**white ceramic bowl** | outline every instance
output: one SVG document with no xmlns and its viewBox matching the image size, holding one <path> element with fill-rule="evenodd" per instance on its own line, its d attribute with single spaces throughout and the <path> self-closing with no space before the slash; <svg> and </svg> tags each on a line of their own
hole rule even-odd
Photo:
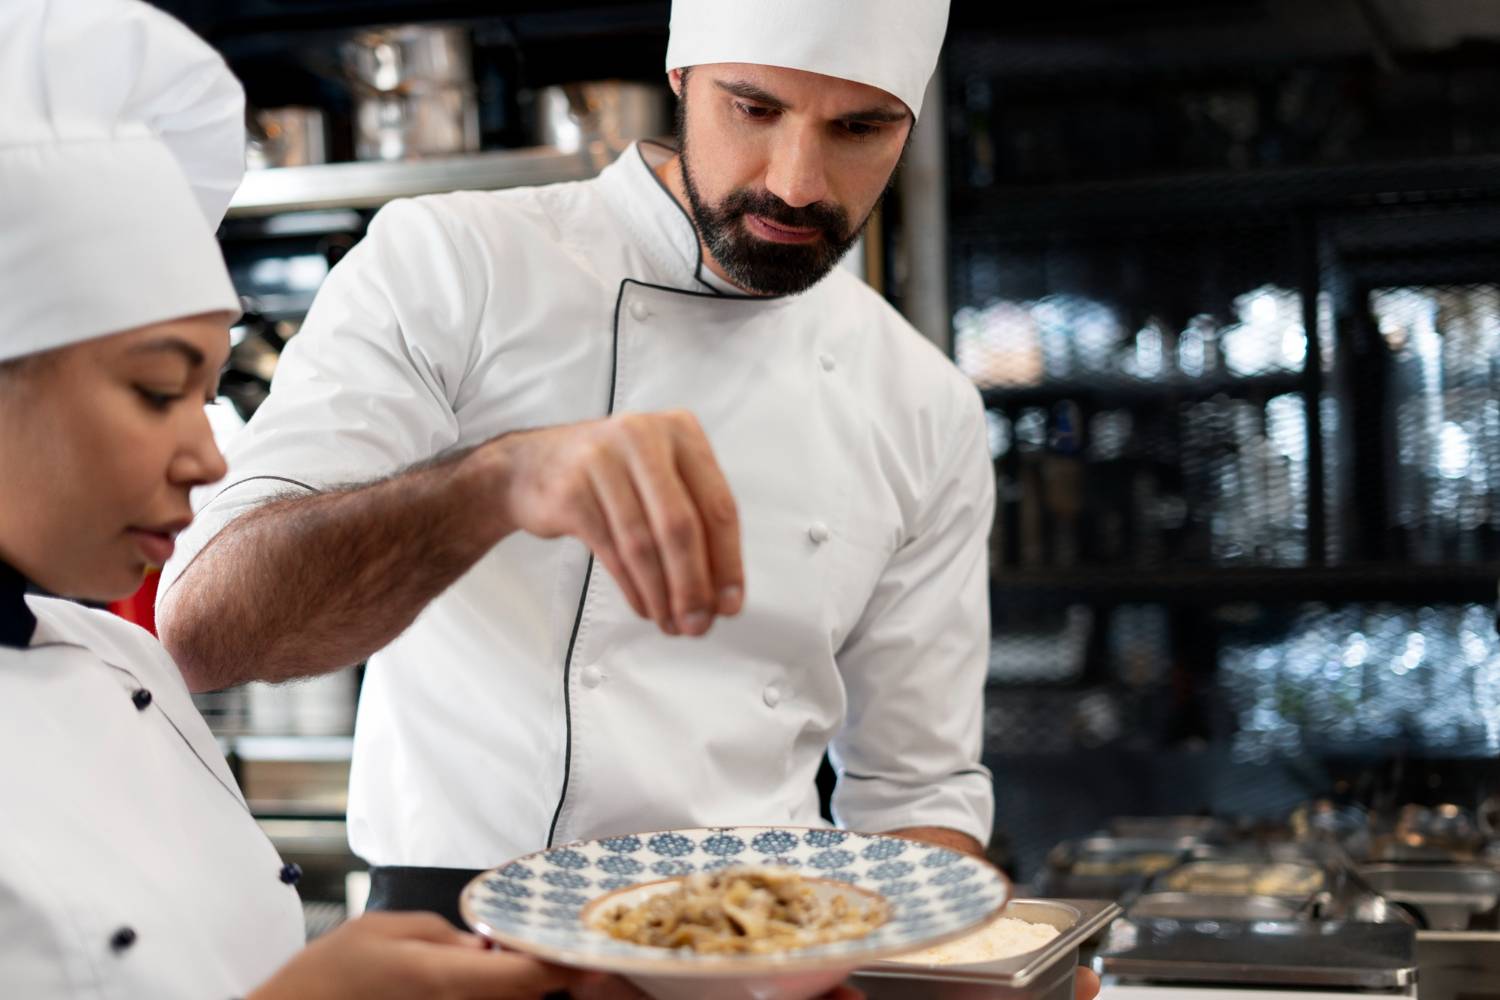
<svg viewBox="0 0 1500 1000">
<path fill-rule="evenodd" d="M 472 928 L 505 947 L 559 964 L 618 973 L 657 1000 L 807 1000 L 842 982 L 856 967 L 959 937 L 993 917 L 1008 901 L 1009 885 L 993 866 L 958 852 L 902 839 L 837 830 L 788 827 L 730 827 L 645 833 L 569 844 L 524 856 L 475 878 L 460 896 L 461 913 Z M 890 919 L 863 938 L 770 955 L 701 955 L 693 951 L 653 948 L 616 940 L 589 925 L 606 895 L 609 903 L 632 902 L 670 888 L 685 875 L 732 866 L 770 866 L 793 870 L 812 882 L 819 893 L 883 898 L 890 906 Z"/>
</svg>

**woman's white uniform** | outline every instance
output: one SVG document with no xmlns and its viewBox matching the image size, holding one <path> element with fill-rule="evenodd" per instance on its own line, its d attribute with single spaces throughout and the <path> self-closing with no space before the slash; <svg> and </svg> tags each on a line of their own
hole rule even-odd
<svg viewBox="0 0 1500 1000">
<path fill-rule="evenodd" d="M 245 995 L 291 957 L 303 943 L 303 921 L 294 876 L 252 818 L 227 766 L 174 665 L 148 633 L 111 615 L 55 599 L 21 596 L 19 579 L 0 565 L 0 639 L 18 639 L 28 611 L 36 617 L 35 631 L 24 645 L 0 645 L 0 757 L 0 812 L 0 995 L 17 998 L 150 998 L 154 1000 L 224 1000 Z"/>
<path fill-rule="evenodd" d="M 0 562 L 0 952 L 0 999 L 230 1000 L 259 986 L 302 945 L 304 927 L 294 877 L 254 821 L 176 668 L 149 634 L 112 616 L 59 600 L 26 596 L 20 576 Z M 0 363 L 178 317 L 239 311 L 213 232 L 243 171 L 243 90 L 214 50 L 162 12 L 135 0 L 3 0 L 0 7 L 0 358 Z"/>
</svg>

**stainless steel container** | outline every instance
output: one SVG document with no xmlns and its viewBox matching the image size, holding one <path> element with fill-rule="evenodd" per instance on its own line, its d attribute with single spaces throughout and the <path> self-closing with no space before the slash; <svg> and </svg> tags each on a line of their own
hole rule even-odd
<svg viewBox="0 0 1500 1000">
<path fill-rule="evenodd" d="M 1094 964 L 1097 970 L 1125 982 L 1249 984 L 1382 990 L 1405 989 L 1417 980 L 1416 937 L 1413 929 L 1405 925 L 1328 922 L 1262 922 L 1131 919 L 1115 922 Z"/>
<path fill-rule="evenodd" d="M 595 141 L 612 151 L 622 150 L 635 140 L 661 137 L 671 132 L 671 117 L 667 91 L 660 86 L 618 81 L 598 81 L 547 87 L 537 92 L 535 106 L 537 143 L 570 152 L 582 150 Z"/>
<path fill-rule="evenodd" d="M 1321 866 L 1304 862 L 1211 860 L 1188 862 L 1156 878 L 1151 885 L 1153 890 L 1216 895 L 1243 895 L 1270 896 L 1302 902 L 1327 886 L 1328 877 Z"/>
<path fill-rule="evenodd" d="M 1155 892 L 1143 894 L 1130 904 L 1128 912 L 1132 918 L 1164 918 L 1184 920 L 1217 920 L 1272 921 L 1297 919 L 1306 911 L 1295 902 L 1270 896 L 1248 895 L 1223 895 L 1176 892 Z"/>
<path fill-rule="evenodd" d="M 1113 817 L 1108 824 L 1109 833 L 1114 837 L 1167 839 L 1190 838 L 1209 843 L 1220 841 L 1228 836 L 1229 830 L 1224 821 L 1214 817 L 1194 816 L 1128 817 Z"/>
<path fill-rule="evenodd" d="M 429 25 L 400 25 L 359 31 L 340 47 L 344 75 L 352 82 L 366 90 L 382 92 L 393 92 L 436 85 L 472 85 L 472 63 L 468 32 L 461 27 Z"/>
<path fill-rule="evenodd" d="M 1202 842 L 1193 836 L 1142 838 L 1094 836 L 1064 842 L 1053 848 L 1047 856 L 1047 867 L 1072 874 L 1089 876 L 1120 874 L 1153 875 L 1174 867 Z"/>
<path fill-rule="evenodd" d="M 1008 959 L 971 965 L 919 966 L 884 961 L 857 971 L 849 982 L 873 1000 L 1071 1000 L 1081 944 L 1095 935 L 1119 915 L 1120 907 L 1105 901 L 1020 899 L 1011 902 L 1003 915 L 1035 923 L 1048 923 L 1062 932 L 1042 949 Z"/>
<path fill-rule="evenodd" d="M 394 161 L 477 152 L 480 144 L 477 100 L 470 88 L 444 87 L 417 91 L 363 94 L 355 100 L 355 156 L 361 160 Z"/>
<path fill-rule="evenodd" d="M 1404 865 L 1379 864 L 1362 866 L 1358 873 L 1372 890 L 1391 902 L 1405 907 L 1416 915 L 1424 929 L 1436 931 L 1457 931 L 1495 929 L 1500 920 L 1500 871 L 1477 865 Z"/>
<path fill-rule="evenodd" d="M 250 117 L 246 155 L 246 167 L 252 169 L 313 165 L 327 162 L 326 120 L 320 108 L 290 106 L 256 110 Z"/>
<path fill-rule="evenodd" d="M 1093 836 L 1063 842 L 1052 849 L 1047 856 L 1047 866 L 1038 879 L 1039 891 L 1046 895 L 1068 898 L 1121 899 L 1142 889 L 1148 877 L 1177 866 L 1201 841 L 1192 836 L 1148 838 L 1131 838 Z"/>
<path fill-rule="evenodd" d="M 390 161 L 475 152 L 479 147 L 479 122 L 468 34 L 465 29 L 451 26 L 403 25 L 358 32 L 340 47 L 343 73 L 355 97 L 355 154 L 357 159 Z"/>
<path fill-rule="evenodd" d="M 1478 998 L 1495 995 L 1495 984 L 1500 982 L 1500 932 L 1452 932 L 1422 931 L 1417 934 L 1416 952 L 1421 972 L 1420 989 L 1421 1000 L 1457 1000 L 1461 997 Z"/>
</svg>

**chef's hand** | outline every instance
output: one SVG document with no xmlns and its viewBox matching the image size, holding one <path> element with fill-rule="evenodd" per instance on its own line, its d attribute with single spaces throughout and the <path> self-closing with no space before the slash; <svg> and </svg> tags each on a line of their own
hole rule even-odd
<svg viewBox="0 0 1500 1000">
<path fill-rule="evenodd" d="M 672 635 L 703 635 L 717 616 L 737 614 L 743 605 L 744 585 L 737 506 L 701 426 L 690 412 L 620 414 L 606 419 L 506 434 L 475 450 L 472 457 L 494 469 L 505 526 L 545 538 L 569 536 L 581 539 L 615 578 L 635 611 Z"/>
<path fill-rule="evenodd" d="M 601 975 L 550 966 L 521 955 L 489 951 L 483 939 L 458 931 L 439 916 L 425 913 L 372 913 L 350 922 L 311 943 L 246 1000 L 537 1000 L 550 992 L 595 986 Z"/>
<path fill-rule="evenodd" d="M 1087 967 L 1081 966 L 1076 970 L 1075 983 L 1075 995 L 1074 1000 L 1095 1000 L 1101 990 L 1101 982 L 1097 974 Z"/>
<path fill-rule="evenodd" d="M 583 987 L 575 987 L 569 994 L 571 1000 L 649 1000 L 648 996 L 623 980 L 615 978 L 608 978 L 595 985 L 591 984 Z M 865 994 L 851 987 L 841 984 L 822 996 L 819 1000 L 865 1000 Z"/>
</svg>

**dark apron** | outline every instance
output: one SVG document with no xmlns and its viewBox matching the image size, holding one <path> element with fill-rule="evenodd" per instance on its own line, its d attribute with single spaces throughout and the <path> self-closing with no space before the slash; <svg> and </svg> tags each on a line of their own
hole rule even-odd
<svg viewBox="0 0 1500 1000">
<path fill-rule="evenodd" d="M 460 929 L 468 930 L 459 913 L 459 896 L 465 885 L 482 871 L 463 869 L 397 866 L 371 867 L 370 874 L 370 891 L 366 907 L 370 911 L 424 911 L 438 914 Z"/>
</svg>

